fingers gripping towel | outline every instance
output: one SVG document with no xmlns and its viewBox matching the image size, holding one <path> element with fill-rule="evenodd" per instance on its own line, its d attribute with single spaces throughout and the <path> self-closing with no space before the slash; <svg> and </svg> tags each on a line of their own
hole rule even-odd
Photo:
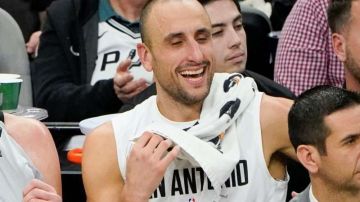
<svg viewBox="0 0 360 202">
<path fill-rule="evenodd" d="M 182 130 L 167 124 L 152 123 L 146 127 L 146 131 L 152 132 L 172 140 L 177 145 L 181 146 L 181 151 L 179 157 L 190 161 L 192 165 L 202 167 L 210 180 L 217 194 L 220 194 L 221 186 L 230 176 L 240 158 L 239 146 L 237 138 L 239 135 L 236 128 L 235 120 L 239 118 L 247 107 L 252 101 L 257 90 L 256 84 L 252 78 L 246 78 L 239 74 L 223 74 L 215 74 L 210 90 L 210 93 L 204 101 L 201 113 L 200 118 L 196 124 L 190 128 Z"/>
</svg>

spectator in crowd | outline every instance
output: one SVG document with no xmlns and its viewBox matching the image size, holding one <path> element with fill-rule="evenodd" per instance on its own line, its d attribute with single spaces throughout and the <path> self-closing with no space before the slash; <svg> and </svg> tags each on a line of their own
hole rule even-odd
<svg viewBox="0 0 360 202">
<path fill-rule="evenodd" d="M 329 22 L 330 27 L 332 31 L 332 40 L 334 48 L 335 54 L 338 56 L 339 60 L 343 62 L 345 69 L 345 77 L 346 85 L 345 85 L 347 89 L 360 92 L 360 41 L 358 35 L 360 28 L 360 18 L 359 14 L 360 10 L 360 2 L 356 0 L 347 1 L 345 0 L 333 0 L 330 5 L 328 10 Z"/>
<path fill-rule="evenodd" d="M 59 161 L 53 140 L 47 128 L 39 122 L 31 119 L 19 117 L 6 113 L 0 112 L 0 189 L 0 201 L 42 201 L 61 202 L 61 182 Z"/>
<path fill-rule="evenodd" d="M 289 113 L 289 130 L 291 142 L 296 149 L 298 159 L 308 171 L 310 175 L 311 183 L 304 191 L 291 200 L 294 202 L 329 201 L 359 201 L 360 195 L 360 177 L 359 179 L 360 167 L 359 161 L 360 153 L 360 94 L 336 87 L 330 86 L 319 86 L 305 92 L 296 100 Z"/>
<path fill-rule="evenodd" d="M 48 121 L 79 121 L 85 118 L 104 114 L 117 112 L 122 104 L 146 88 L 148 84 L 152 82 L 152 73 L 143 69 L 135 51 L 136 43 L 140 42 L 139 24 L 138 20 L 142 7 L 148 0 L 60 0 L 52 3 L 47 12 L 47 18 L 41 35 L 38 55 L 32 64 L 32 78 L 34 89 L 34 100 L 36 106 L 47 109 L 49 114 Z"/>
<path fill-rule="evenodd" d="M 326 11 L 329 4 L 329 0 L 297 0 L 294 6 L 286 20 L 281 33 L 277 49 L 275 62 L 274 77 L 275 81 L 289 88 L 295 95 L 299 95 L 303 91 L 318 85 L 331 85 L 340 87 L 344 85 L 344 73 L 343 66 L 335 54 L 331 42 L 331 33 L 328 24 L 327 15 Z"/>
<path fill-rule="evenodd" d="M 287 174 L 280 153 L 294 157 L 287 131 L 287 114 L 292 102 L 286 99 L 270 97 L 257 91 L 252 78 L 244 78 L 239 74 L 213 73 L 214 63 L 210 20 L 204 8 L 195 0 L 176 1 L 172 0 L 155 0 L 148 3 L 144 8 L 141 19 L 143 43 L 138 45 L 138 51 L 145 68 L 154 71 L 154 77 L 157 87 L 157 95 L 148 99 L 129 112 L 120 114 L 111 121 L 97 128 L 86 139 L 82 164 L 84 183 L 88 201 L 116 199 L 122 201 L 172 201 L 176 200 L 215 201 L 225 200 L 232 201 L 240 200 L 249 201 L 284 201 L 286 194 Z M 231 16 L 238 11 L 230 1 L 215 1 L 207 5 L 207 9 L 224 9 Z M 185 177 L 193 180 L 182 183 Z"/>
</svg>

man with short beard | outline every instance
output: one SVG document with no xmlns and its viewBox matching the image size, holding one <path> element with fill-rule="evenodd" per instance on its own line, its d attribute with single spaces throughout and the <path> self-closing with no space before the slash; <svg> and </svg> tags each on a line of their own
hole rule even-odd
<svg viewBox="0 0 360 202">
<path fill-rule="evenodd" d="M 308 171 L 310 175 L 311 183 L 306 189 L 290 201 L 293 202 L 322 202 L 335 201 L 358 202 L 360 198 L 360 157 L 360 94 L 355 92 L 351 92 L 341 88 L 329 86 L 319 86 L 307 91 L 306 91 L 298 97 L 290 110 L 288 119 L 290 139 L 297 152 L 297 156 L 300 161 Z"/>
<path fill-rule="evenodd" d="M 152 0 L 144 7 L 141 17 L 141 30 L 143 43 L 137 45 L 139 56 L 146 69 L 154 72 L 157 95 L 149 98 L 130 111 L 116 115 L 113 119 L 97 128 L 86 137 L 82 162 L 84 184 L 88 201 L 224 201 L 285 201 L 288 178 L 283 156 L 296 157 L 288 136 L 287 123 L 287 114 L 292 102 L 287 99 L 272 97 L 257 91 L 254 81 L 237 73 L 214 73 L 215 60 L 210 19 L 205 10 L 197 0 Z M 226 13 L 238 15 L 238 10 L 233 7 L 233 2 L 229 0 L 220 2 L 215 1 L 209 4 L 207 8 L 226 7 Z M 229 59 L 236 63 L 244 60 L 243 54 L 236 54 Z M 240 25 L 236 17 L 234 25 Z"/>
<path fill-rule="evenodd" d="M 223 72 L 232 73 L 237 72 L 242 74 L 246 77 L 252 77 L 255 81 L 260 91 L 272 96 L 279 97 L 283 97 L 291 99 L 295 98 L 295 96 L 289 89 L 257 73 L 245 69 L 248 57 L 246 34 L 243 22 L 243 15 L 241 11 L 240 5 L 237 0 L 232 0 L 231 4 L 231 8 L 234 12 L 223 15 L 224 7 L 220 5 L 222 1 L 214 0 L 198 0 L 204 7 L 208 13 L 212 24 L 212 34 L 215 62 L 215 72 Z M 131 102 L 124 103 L 119 112 L 126 112 L 142 102 L 149 97 L 156 94 L 156 88 L 155 84 L 153 84 L 133 98 Z M 219 4 L 215 6 L 208 6 L 211 4 Z"/>
<path fill-rule="evenodd" d="M 356 0 L 333 0 L 330 5 L 328 12 L 328 18 L 329 23 L 332 33 L 332 41 L 335 52 L 338 58 L 344 63 L 345 71 L 345 76 L 346 88 L 350 90 L 356 91 L 360 91 L 360 40 L 359 36 L 360 28 L 360 16 L 358 15 L 360 11 L 360 1 Z"/>
</svg>

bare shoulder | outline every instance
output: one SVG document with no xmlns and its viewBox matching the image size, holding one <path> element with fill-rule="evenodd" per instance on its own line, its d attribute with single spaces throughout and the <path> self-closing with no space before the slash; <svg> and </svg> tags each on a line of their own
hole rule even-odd
<svg viewBox="0 0 360 202">
<path fill-rule="evenodd" d="M 260 114 L 262 132 L 266 134 L 276 132 L 277 134 L 277 130 L 280 129 L 280 130 L 285 129 L 287 130 L 287 119 L 288 113 L 293 102 L 294 101 L 284 98 L 274 97 L 264 94 L 261 101 Z"/>
<path fill-rule="evenodd" d="M 56 189 L 57 193 L 61 194 L 61 188 L 60 169 L 59 160 L 56 148 L 52 137 L 50 132 L 44 124 L 37 120 L 33 119 L 16 116 L 9 114 L 5 114 L 5 126 L 8 133 L 21 147 L 29 157 L 35 166 L 40 172 L 44 176 L 43 180 L 47 183 L 52 186 Z"/>
<path fill-rule="evenodd" d="M 107 122 L 96 129 L 86 137 L 83 149 L 82 168 L 83 179 L 88 201 L 113 201 L 120 196 L 120 191 L 123 185 L 123 181 L 118 164 L 115 139 L 112 124 L 111 122 Z"/>
<path fill-rule="evenodd" d="M 5 113 L 5 122 L 6 130 L 8 131 L 9 135 L 13 137 L 18 144 L 23 147 L 26 152 L 27 150 L 29 145 L 35 144 L 39 144 L 40 143 L 36 141 L 47 141 L 52 140 L 51 134 L 45 125 L 39 121 L 34 119 L 26 118 L 13 115 Z"/>
<path fill-rule="evenodd" d="M 16 116 L 9 114 L 5 114 L 5 126 L 8 133 L 24 150 L 28 154 L 32 160 L 36 159 L 40 155 L 45 157 L 46 152 L 43 152 L 49 149 L 52 151 L 56 148 L 52 138 L 51 134 L 45 125 L 39 121 L 33 119 Z M 36 164 L 36 160 L 34 163 Z"/>
<path fill-rule="evenodd" d="M 98 149 L 101 149 L 97 151 L 108 152 L 115 152 L 112 154 L 116 154 L 115 149 L 116 151 L 115 139 L 112 124 L 111 122 L 106 122 L 92 131 L 88 136 L 87 134 L 85 141 L 83 149 L 84 153 L 84 157 L 86 157 L 91 154 Z"/>
</svg>

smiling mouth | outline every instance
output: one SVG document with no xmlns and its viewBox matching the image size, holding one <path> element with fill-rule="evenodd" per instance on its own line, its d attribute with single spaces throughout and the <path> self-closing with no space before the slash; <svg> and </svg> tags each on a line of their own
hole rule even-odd
<svg viewBox="0 0 360 202">
<path fill-rule="evenodd" d="M 203 76 L 205 72 L 205 67 L 202 67 L 202 68 L 194 70 L 185 70 L 180 72 L 180 75 L 184 77 L 185 78 L 198 78 Z"/>
</svg>

